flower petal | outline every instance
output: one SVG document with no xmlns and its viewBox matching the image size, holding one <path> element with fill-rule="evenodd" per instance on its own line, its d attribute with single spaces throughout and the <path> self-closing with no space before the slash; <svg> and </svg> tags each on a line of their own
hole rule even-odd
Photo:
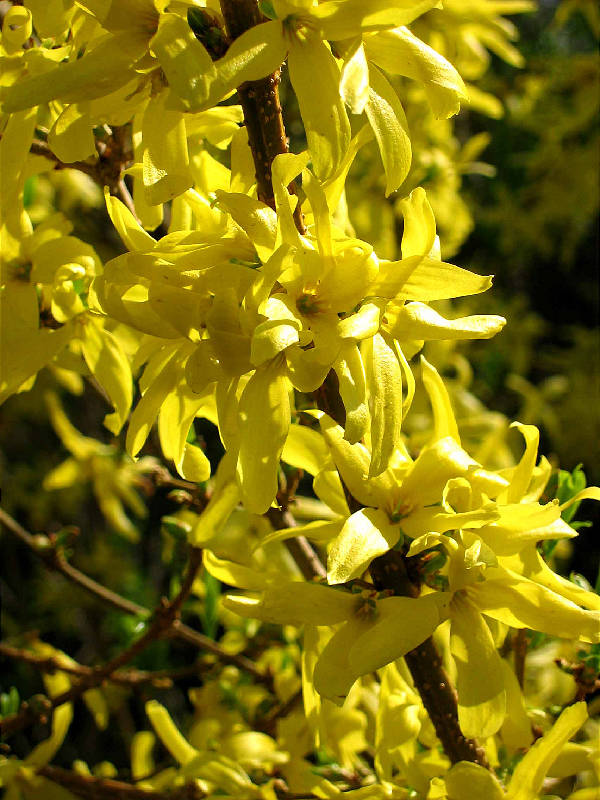
<svg viewBox="0 0 600 800">
<path fill-rule="evenodd" d="M 277 492 L 277 473 L 280 458 L 290 425 L 289 383 L 276 360 L 257 369 L 247 384 L 241 397 L 239 406 L 240 418 L 240 441 L 238 471 L 244 503 L 249 512 L 261 514 L 267 511 Z"/>
<path fill-rule="evenodd" d="M 359 676 L 365 674 L 394 661 L 414 649 L 433 633 L 444 617 L 443 609 L 448 605 L 450 595 L 442 593 L 432 593 L 418 598 L 390 597 L 377 602 L 378 615 L 365 632 L 353 642 L 349 655 L 350 664 Z"/>
<path fill-rule="evenodd" d="M 456 666 L 457 674 L 458 708 L 460 728 L 465 736 L 486 738 L 493 735 L 501 728 L 506 712 L 506 696 L 501 659 L 497 652 L 489 629 L 476 607 L 460 593 L 456 593 L 451 603 L 450 649 Z"/>
<path fill-rule="evenodd" d="M 357 511 L 348 518 L 339 534 L 333 541 L 329 549 L 327 565 L 327 579 L 330 584 L 344 583 L 354 578 L 358 578 L 367 568 L 374 558 L 386 552 L 396 544 L 400 535 L 399 527 L 390 524 L 387 514 L 380 510 L 368 508 Z"/>
</svg>

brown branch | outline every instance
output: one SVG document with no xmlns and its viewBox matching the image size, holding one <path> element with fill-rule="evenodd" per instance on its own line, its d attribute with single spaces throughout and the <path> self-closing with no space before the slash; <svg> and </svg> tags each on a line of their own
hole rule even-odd
<svg viewBox="0 0 600 800">
<path fill-rule="evenodd" d="M 49 569 L 57 571 L 66 578 L 106 604 L 130 615 L 150 617 L 151 613 L 149 609 L 132 602 L 95 581 L 69 564 L 60 550 L 45 536 L 36 537 L 27 531 L 0 507 L 0 522 L 35 553 Z M 272 676 L 267 672 L 263 672 L 249 659 L 241 654 L 233 654 L 226 651 L 215 641 L 182 623 L 179 619 L 174 619 L 170 633 L 171 637 L 184 641 L 217 657 L 221 662 L 235 666 L 253 676 L 256 681 L 272 688 Z"/>
<path fill-rule="evenodd" d="M 30 533 L 0 507 L 0 523 L 30 548 L 33 552 L 50 570 L 59 572 L 69 580 L 97 598 L 101 599 L 104 603 L 128 614 L 138 616 L 146 616 L 150 615 L 150 610 L 131 601 L 114 592 L 78 570 L 69 563 L 60 549 L 54 546 L 50 539 L 44 535 L 35 536 Z"/>
<path fill-rule="evenodd" d="M 133 154 L 128 130 L 126 126 L 114 126 L 106 143 L 97 139 L 96 144 L 98 152 L 98 158 L 94 161 L 77 161 L 69 163 L 62 162 L 53 152 L 47 143 L 39 138 L 31 143 L 30 154 L 41 156 L 53 162 L 55 170 L 74 169 L 87 175 L 101 187 L 108 186 L 111 194 L 119 197 L 135 217 L 137 217 L 133 200 L 123 178 L 123 170 L 133 162 Z"/>
<path fill-rule="evenodd" d="M 272 208 L 276 208 L 271 177 L 271 166 L 274 158 L 289 151 L 279 98 L 280 71 L 278 70 L 267 77 L 240 85 L 237 90 L 242 108 L 250 146 L 255 166 L 258 198 Z M 249 29 L 265 21 L 256 0 L 219 0 L 230 41 L 235 40 Z M 306 232 L 299 201 L 294 212 L 295 223 L 301 235 Z M 291 194 L 297 194 L 296 187 L 293 182 L 288 188 Z"/>
<path fill-rule="evenodd" d="M 527 630 L 525 629 L 520 629 L 513 635 L 512 644 L 514 652 L 515 672 L 519 685 L 522 689 L 524 685 L 526 656 L 528 647 Z"/>
<path fill-rule="evenodd" d="M 85 775 L 58 767 L 47 765 L 37 768 L 37 774 L 67 789 L 74 794 L 87 800 L 201 800 L 206 797 L 205 793 L 198 788 L 196 782 L 191 782 L 171 790 L 163 791 L 143 788 L 126 782 L 109 778 L 100 778 L 93 776 Z"/>
<path fill-rule="evenodd" d="M 67 661 L 59 656 L 41 656 L 29 650 L 14 647 L 0 641 L 0 655 L 32 666 L 44 673 L 52 674 L 56 672 L 62 672 L 73 675 L 85 680 L 94 674 L 94 668 L 71 661 Z M 148 683 L 161 688 L 169 688 L 176 679 L 195 674 L 202 669 L 202 665 L 197 664 L 183 669 L 149 671 L 130 668 L 113 672 L 107 678 L 110 682 L 124 686 L 136 686 Z"/>
<path fill-rule="evenodd" d="M 475 741 L 464 737 L 458 723 L 457 696 L 443 667 L 433 641 L 429 639 L 418 648 L 405 656 L 408 666 L 445 751 L 453 762 L 464 760 L 488 766 L 485 754 Z M 238 88 L 256 169 L 259 199 L 274 206 L 271 179 L 271 163 L 276 154 L 287 151 L 287 143 L 277 93 L 278 75 L 272 75 L 265 79 Z M 404 558 L 400 552 L 391 551 L 371 563 L 371 574 L 378 590 L 392 589 L 395 594 L 417 596 L 421 590 L 408 577 Z M 245 31 L 264 21 L 255 0 L 219 0 L 230 38 L 235 39 Z M 331 370 L 323 386 L 315 394 L 318 405 L 341 425 L 345 425 L 345 413 L 336 376 Z M 288 546 L 307 580 L 326 573 L 322 565 L 317 566 L 306 549 L 314 552 L 307 541 L 297 538 L 291 540 Z M 288 511 L 270 509 L 268 515 L 275 527 L 292 527 L 295 523 Z M 351 511 L 356 511 L 360 506 L 346 488 L 346 495 Z"/>
<path fill-rule="evenodd" d="M 168 602 L 164 599 L 156 611 L 152 622 L 145 633 L 131 645 L 105 664 L 94 668 L 88 673 L 80 677 L 79 681 L 68 690 L 50 699 L 49 705 L 27 706 L 17 713 L 0 720 L 0 733 L 4 736 L 9 736 L 36 722 L 47 715 L 48 711 L 76 699 L 89 689 L 101 684 L 126 663 L 130 662 L 152 642 L 166 635 L 178 616 L 185 600 L 189 595 L 195 578 L 202 562 L 202 549 L 192 547 L 187 570 L 180 590 L 172 601 Z"/>
<path fill-rule="evenodd" d="M 445 752 L 453 763 L 464 761 L 474 762 L 484 767 L 490 768 L 484 751 L 474 739 L 465 737 L 460 728 L 458 717 L 458 701 L 457 694 L 445 670 L 433 639 L 429 637 L 421 645 L 404 656 L 407 665 L 425 708 L 433 724 Z M 417 597 L 421 593 L 418 583 L 407 568 L 407 562 L 402 553 L 393 550 L 373 560 L 369 569 L 377 590 L 392 589 L 395 595 Z"/>
</svg>

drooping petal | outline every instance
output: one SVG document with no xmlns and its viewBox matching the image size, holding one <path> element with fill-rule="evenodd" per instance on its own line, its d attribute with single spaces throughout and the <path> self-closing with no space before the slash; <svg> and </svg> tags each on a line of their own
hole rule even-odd
<svg viewBox="0 0 600 800">
<path fill-rule="evenodd" d="M 282 460 L 295 468 L 304 470 L 315 477 L 322 469 L 329 456 L 329 450 L 323 437 L 319 432 L 304 425 L 293 424 L 290 428 L 282 453 Z"/>
<path fill-rule="evenodd" d="M 169 110 L 165 104 L 168 96 L 165 91 L 150 100 L 145 111 L 142 125 L 144 133 L 143 146 L 143 180 L 146 201 L 152 206 L 164 203 L 182 194 L 193 186 L 194 180 L 190 170 L 184 117 L 181 112 Z"/>
<path fill-rule="evenodd" d="M 510 427 L 516 427 L 521 432 L 525 439 L 526 445 L 525 451 L 521 459 L 513 472 L 510 485 L 507 491 L 507 503 L 518 503 L 524 496 L 531 481 L 536 462 L 537 454 L 539 443 L 539 430 L 533 425 L 525 425 L 514 421 Z"/>
<path fill-rule="evenodd" d="M 409 172 L 412 159 L 412 150 L 405 112 L 395 91 L 380 71 L 373 64 L 369 70 L 369 100 L 365 107 L 366 114 L 373 129 L 380 152 L 386 176 L 386 197 L 399 188 Z"/>
<path fill-rule="evenodd" d="M 341 76 L 340 87 L 340 94 L 353 114 L 362 114 L 369 97 L 369 71 L 362 42 L 359 38 L 353 51 L 346 56 Z"/>
<path fill-rule="evenodd" d="M 289 382 L 282 372 L 281 366 L 275 361 L 258 368 L 244 389 L 239 405 L 240 419 L 239 425 L 240 439 L 238 470 L 244 504 L 251 513 L 263 514 L 267 511 L 277 492 L 277 473 L 280 458 L 290 425 Z"/>
<path fill-rule="evenodd" d="M 459 112 L 461 99 L 466 99 L 466 89 L 461 77 L 454 67 L 442 56 L 415 36 L 406 27 L 398 27 L 391 31 L 383 31 L 373 36 L 365 37 L 365 45 L 368 56 L 383 69 L 392 74 L 400 74 L 423 82 L 425 90 L 435 116 L 439 118 L 447 118 Z"/>
<path fill-rule="evenodd" d="M 288 66 L 291 82 L 297 97 L 305 129 L 314 171 L 319 179 L 326 179 L 335 173 L 340 166 L 350 143 L 350 126 L 342 98 L 339 91 L 340 74 L 336 61 L 324 41 L 316 38 L 307 38 L 303 43 L 294 37 L 291 42 L 288 58 Z"/>
<path fill-rule="evenodd" d="M 250 28 L 235 40 L 228 49 L 226 54 L 215 64 L 219 77 L 219 81 L 223 88 L 223 94 L 227 93 L 245 82 L 258 80 L 267 76 L 279 69 L 286 56 L 287 44 L 284 38 L 280 21 L 269 21 Z"/>
<path fill-rule="evenodd" d="M 368 619 L 353 616 L 334 634 L 325 647 L 319 658 L 314 671 L 314 686 L 320 695 L 341 706 L 354 683 L 360 675 L 359 671 L 350 664 L 349 655 L 353 645 L 359 637 L 369 630 L 371 623 Z"/>
<path fill-rule="evenodd" d="M 459 592 L 452 598 L 451 609 L 450 647 L 457 672 L 458 709 L 460 727 L 465 736 L 486 738 L 493 735 L 501 728 L 506 712 L 506 696 L 501 659 L 497 652 L 489 629 L 479 612 L 469 600 Z"/>
<path fill-rule="evenodd" d="M 478 764 L 462 761 L 452 767 L 444 778 L 449 798 L 453 800 L 502 800 L 505 796 L 502 788 L 494 773 Z"/>
<path fill-rule="evenodd" d="M 399 201 L 399 206 L 403 214 L 404 224 L 401 247 L 403 260 L 416 255 L 429 255 L 434 245 L 436 234 L 436 224 L 432 208 L 428 201 L 425 190 L 421 187 L 417 187 L 410 193 L 409 197 Z"/>
<path fill-rule="evenodd" d="M 327 579 L 330 584 L 343 583 L 360 576 L 367 568 L 374 558 L 386 552 L 396 544 L 400 535 L 399 527 L 390 524 L 387 514 L 381 510 L 368 508 L 357 511 L 347 519 L 339 534 L 333 541 L 329 549 L 327 564 Z"/>
<path fill-rule="evenodd" d="M 93 132 L 93 124 L 87 112 L 82 108 L 83 104 L 72 104 L 67 106 L 57 118 L 48 134 L 48 145 L 59 160 L 65 163 L 71 163 L 93 157 L 97 157 L 97 154 Z"/>
<path fill-rule="evenodd" d="M 517 766 L 510 780 L 506 800 L 536 800 L 541 789 L 546 774 L 566 743 L 586 721 L 588 716 L 586 702 L 578 702 L 563 711 L 551 729 L 540 739 L 536 741 Z"/>
<path fill-rule="evenodd" d="M 117 198 L 111 196 L 107 186 L 104 191 L 107 210 L 111 220 L 127 249 L 131 251 L 147 251 L 153 248 L 156 244 L 156 240 L 142 228 L 127 207 Z"/>
<path fill-rule="evenodd" d="M 456 421 L 447 389 L 436 369 L 421 355 L 422 379 L 432 407 L 434 422 L 434 432 L 433 437 L 434 441 L 449 436 L 460 445 L 460 438 Z"/>
<path fill-rule="evenodd" d="M 600 612 L 583 610 L 573 603 L 545 587 L 501 567 L 495 567 L 486 569 L 486 581 L 469 586 L 466 591 L 477 607 L 486 615 L 517 628 L 525 627 L 559 637 L 568 639 L 579 638 L 596 643 L 600 642 Z"/>
<path fill-rule="evenodd" d="M 353 642 L 349 655 L 350 664 L 359 676 L 365 674 L 394 661 L 416 647 L 429 637 L 445 617 L 450 595 L 442 593 L 433 593 L 416 598 L 392 597 L 377 601 L 377 616 L 367 630 Z"/>
<path fill-rule="evenodd" d="M 430 307 L 420 302 L 411 302 L 401 307 L 394 319 L 387 328 L 390 335 L 399 340 L 422 340 L 487 339 L 497 334 L 506 325 L 506 320 L 502 317 L 494 315 L 474 315 L 448 321 Z"/>
<path fill-rule="evenodd" d="M 103 37 L 87 52 L 80 58 L 60 65 L 43 73 L 27 77 L 10 86 L 3 89 L 0 95 L 3 111 L 10 113 L 43 104 L 55 99 L 68 103 L 75 103 L 95 99 L 112 92 L 124 85 L 134 77 L 133 65 L 146 50 L 147 42 L 142 36 L 133 35 L 129 32 Z"/>
<path fill-rule="evenodd" d="M 226 607 L 242 616 L 259 619 L 268 622 L 280 624 L 328 626 L 340 623 L 352 616 L 358 601 L 356 595 L 322 585 L 300 581 L 300 582 L 279 583 L 275 586 L 265 588 L 259 597 L 251 598 L 238 595 L 228 595 L 224 601 Z"/>
<path fill-rule="evenodd" d="M 100 385 L 104 389 L 115 409 L 115 413 L 105 416 L 104 424 L 115 436 L 119 433 L 129 413 L 133 397 L 132 378 L 130 366 L 126 355 L 117 338 L 100 324 L 96 324 L 90 319 L 82 329 L 82 354 L 88 367 Z"/>
<path fill-rule="evenodd" d="M 210 89 L 216 78 L 217 72 L 208 52 L 195 36 L 184 18 L 172 13 L 161 13 L 158 30 L 150 42 L 150 48 L 156 55 L 172 91 L 187 110 L 196 111 L 202 108 L 206 103 Z"/>
<path fill-rule="evenodd" d="M 510 565 L 515 571 L 521 573 L 528 578 L 569 600 L 579 606 L 593 610 L 600 611 L 600 596 L 594 592 L 586 590 L 575 583 L 557 574 L 547 565 L 534 543 L 528 543 L 511 561 Z M 514 569 L 511 562 L 515 561 Z"/>
<path fill-rule="evenodd" d="M 364 366 L 358 346 L 353 340 L 344 343 L 339 357 L 333 366 L 338 377 L 340 394 L 346 411 L 345 432 L 344 436 L 350 444 L 354 444 L 363 438 L 368 428 L 369 422 L 369 412 L 367 400 L 367 390 Z"/>
<path fill-rule="evenodd" d="M 368 31 L 408 24 L 435 5 L 435 0 L 396 0 L 392 3 L 387 0 L 370 0 L 369 4 L 361 0 L 346 0 L 343 4 L 334 0 L 327 0 L 310 9 L 312 20 L 319 25 L 324 38 L 331 40 L 339 40 L 353 37 L 363 31 Z"/>
<path fill-rule="evenodd" d="M 376 334 L 372 340 L 366 340 L 363 352 L 367 366 L 366 372 L 371 414 L 371 443 L 372 453 L 368 477 L 376 477 L 387 469 L 392 454 L 399 443 L 402 418 L 402 372 L 395 352 L 381 334 Z"/>
<path fill-rule="evenodd" d="M 321 429 L 329 447 L 333 458 L 344 482 L 353 496 L 365 506 L 384 507 L 392 487 L 390 483 L 382 478 L 368 479 L 370 460 L 369 452 L 360 442 L 352 445 L 344 438 L 344 430 L 326 415 L 322 415 L 319 420 Z"/>
</svg>

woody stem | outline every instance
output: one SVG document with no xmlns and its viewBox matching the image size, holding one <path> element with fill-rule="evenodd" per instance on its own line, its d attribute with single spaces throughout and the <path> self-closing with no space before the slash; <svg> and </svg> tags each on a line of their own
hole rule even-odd
<svg viewBox="0 0 600 800">
<path fill-rule="evenodd" d="M 463 760 L 473 762 L 488 767 L 485 754 L 475 741 L 464 736 L 460 729 L 458 719 L 457 696 L 444 669 L 433 640 L 429 638 L 416 649 L 407 654 L 405 658 L 413 679 L 446 753 L 453 763 Z M 289 152 L 278 95 L 279 74 L 277 72 L 265 78 L 237 87 L 255 165 L 259 199 L 274 208 L 271 168 L 273 159 L 279 154 Z M 407 576 L 404 557 L 395 550 L 373 561 L 370 572 L 378 589 L 392 589 L 396 595 L 418 595 L 419 589 Z M 256 0 L 219 0 L 229 36 L 233 40 L 250 28 L 264 21 Z M 315 394 L 319 406 L 344 426 L 345 414 L 335 374 L 332 370 L 321 388 Z M 304 577 L 325 572 L 322 567 L 315 569 L 313 563 L 304 556 L 302 560 Z M 297 228 L 305 233 L 300 213 L 295 216 Z M 355 505 L 354 498 L 349 497 L 351 505 Z M 304 538 L 303 543 L 310 549 L 308 542 Z"/>
</svg>

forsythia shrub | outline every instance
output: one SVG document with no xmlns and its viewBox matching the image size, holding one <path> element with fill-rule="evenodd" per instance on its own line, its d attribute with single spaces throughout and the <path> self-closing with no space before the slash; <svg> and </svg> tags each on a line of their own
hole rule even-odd
<svg viewBox="0 0 600 800">
<path fill-rule="evenodd" d="M 578 535 L 574 515 L 581 501 L 600 498 L 581 471 L 557 472 L 538 451 L 538 429 L 487 410 L 468 390 L 469 362 L 454 349 L 456 341 L 493 338 L 506 324 L 501 316 L 457 313 L 450 301 L 486 292 L 492 279 L 448 262 L 473 224 L 459 193 L 462 172 L 492 173 L 476 159 L 488 140 L 480 133 L 460 148 L 450 121 L 463 103 L 496 118 L 502 103 L 476 86 L 493 54 L 518 67 L 514 25 L 503 16 L 532 9 L 526 0 L 296 0 L 75 0 L 29 1 L 5 5 L 0 49 L 0 238 L 2 270 L 0 399 L 33 390 L 42 369 L 48 418 L 69 455 L 43 479 L 46 492 L 89 483 L 108 524 L 135 547 L 147 508 L 142 492 L 154 480 L 175 487 L 181 504 L 161 522 L 173 550 L 188 542 L 188 568 L 154 612 L 96 583 L 69 563 L 69 532 L 33 536 L 2 510 L 0 521 L 48 565 L 139 623 L 125 648 L 99 667 L 82 665 L 39 637 L 14 635 L 0 644 L 2 654 L 39 668 L 45 691 L 22 704 L 14 688 L 2 695 L 2 734 L 22 738 L 0 757 L 0 782 L 6 798 L 141 797 L 151 798 L 225 796 L 234 800 L 355 797 L 469 800 L 597 797 L 600 768 L 594 682 L 600 656 L 600 597 L 582 580 L 567 580 L 552 568 L 555 546 Z M 82 698 L 102 731 L 143 684 L 146 721 L 130 738 L 130 770 L 76 760 L 70 769 L 51 763 L 69 734 L 75 700 Z M 183 639 L 203 651 L 188 695 L 195 714 L 182 731 L 155 694 L 162 682 L 177 681 L 176 670 L 152 673 L 126 666 L 161 637 Z M 122 252 L 102 257 L 53 199 L 31 203 L 31 183 L 94 198 L 100 186 Z M 63 398 L 80 396 L 86 377 L 112 406 L 104 421 L 110 442 L 82 434 L 69 419 Z M 289 80 L 286 105 L 306 137 L 298 153 L 289 152 L 277 91 L 282 69 Z M 193 428 L 197 418 L 215 424 L 224 452 L 215 470 Z M 369 229 L 374 212 L 384 220 L 377 233 L 390 259 L 356 234 L 349 205 Z M 367 170 L 373 202 L 346 192 L 346 178 L 352 169 Z M 203 635 L 178 619 L 185 602 L 203 619 Z M 156 424 L 163 459 L 140 455 Z M 511 426 L 524 443 L 517 461 L 506 443 Z M 33 726 L 39 734 L 23 748 L 23 731 Z"/>
</svg>

